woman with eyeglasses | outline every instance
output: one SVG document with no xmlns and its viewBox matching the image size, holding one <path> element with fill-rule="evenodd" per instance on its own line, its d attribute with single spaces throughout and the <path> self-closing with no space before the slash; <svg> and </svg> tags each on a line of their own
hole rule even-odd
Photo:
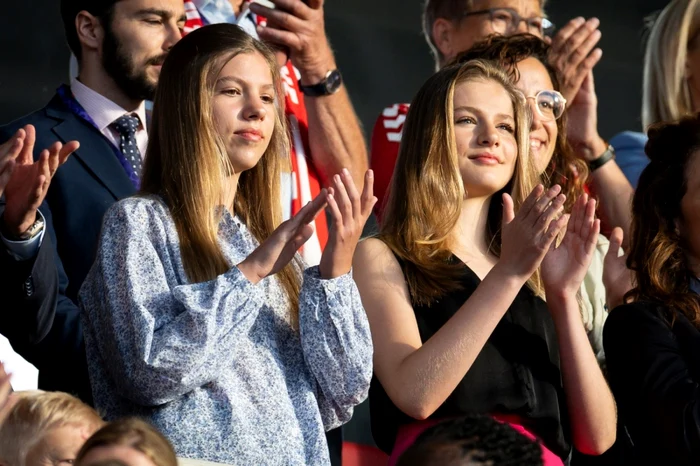
<svg viewBox="0 0 700 466">
<path fill-rule="evenodd" d="M 549 47 L 542 39 L 529 35 L 518 35 L 509 37 L 494 36 L 478 44 L 455 60 L 461 63 L 477 58 L 497 61 L 507 69 L 530 105 L 532 116 L 532 122 L 529 135 L 531 152 L 542 182 L 546 186 L 557 184 L 562 185 L 562 192 L 567 195 L 566 211 L 570 212 L 574 201 L 581 195 L 592 178 L 594 191 L 598 186 L 592 174 L 604 169 L 613 174 L 602 179 L 614 185 L 607 190 L 597 190 L 601 210 L 604 214 L 630 208 L 625 198 L 629 185 L 609 153 L 593 167 L 584 162 L 584 156 L 576 153 L 576 148 L 569 143 L 569 137 L 573 131 L 576 141 L 586 141 L 577 147 L 592 147 L 601 139 L 596 130 L 595 94 L 588 94 L 593 100 L 591 110 L 582 117 L 580 107 L 573 115 L 565 111 L 567 102 L 559 92 L 559 83 L 554 69 L 547 61 Z M 623 295 L 631 288 L 630 277 L 622 258 L 618 258 L 622 237 L 622 230 L 618 228 L 613 231 L 609 241 L 605 236 L 599 235 L 595 254 L 580 290 L 582 318 L 592 346 L 600 363 L 604 368 L 603 328 L 609 309 L 621 304 Z M 615 190 L 615 182 L 623 186 Z"/>
<path fill-rule="evenodd" d="M 358 245 L 353 264 L 362 301 L 368 316 L 374 345 L 374 376 L 369 393 L 374 440 L 395 461 L 423 430 L 444 419 L 484 412 L 512 425 L 523 434 L 542 440 L 544 465 L 561 465 L 569 459 L 572 447 L 588 454 L 602 454 L 616 439 L 615 404 L 590 345 L 580 316 L 577 294 L 593 256 L 600 223 L 594 218 L 595 202 L 582 193 L 572 204 L 570 220 L 563 210 L 569 195 L 558 185 L 544 188 L 529 154 L 529 121 L 524 100 L 504 70 L 491 62 L 476 60 L 443 68 L 426 82 L 411 103 L 380 233 Z"/>
</svg>

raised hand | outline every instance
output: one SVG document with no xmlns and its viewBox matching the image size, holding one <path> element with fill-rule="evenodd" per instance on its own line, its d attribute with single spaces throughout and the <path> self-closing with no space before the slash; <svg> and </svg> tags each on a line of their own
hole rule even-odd
<svg viewBox="0 0 700 466">
<path fill-rule="evenodd" d="M 5 421 L 11 410 L 17 400 L 11 396 L 12 388 L 10 383 L 11 375 L 6 373 L 3 364 L 0 362 L 0 425 Z"/>
<path fill-rule="evenodd" d="M 604 259 L 603 276 L 603 281 L 606 292 L 606 301 L 609 311 L 620 305 L 624 303 L 624 295 L 633 288 L 632 273 L 626 266 L 627 254 L 620 254 L 621 246 L 623 239 L 623 231 L 619 226 L 613 229 L 610 238 L 610 245 Z"/>
<path fill-rule="evenodd" d="M 290 58 L 294 66 L 298 68 L 302 75 L 302 82 L 307 85 L 312 85 L 321 81 L 327 72 L 335 67 L 333 55 L 325 33 L 323 4 L 324 0 L 272 0 L 277 8 L 271 9 L 255 2 L 250 4 L 250 11 L 267 19 L 267 27 L 258 26 L 258 33 L 261 39 L 283 46 L 290 51 Z M 304 82 L 307 77 L 309 82 Z"/>
<path fill-rule="evenodd" d="M 601 37 L 601 33 L 598 27 L 600 23 L 597 18 L 592 18 L 587 21 L 582 18 L 575 18 L 568 23 L 552 38 L 549 56 L 549 62 L 556 69 L 560 84 L 560 91 L 569 102 L 573 102 L 585 78 L 602 57 L 602 50 L 595 47 Z"/>
<path fill-rule="evenodd" d="M 324 250 L 319 267 L 321 277 L 325 279 L 335 278 L 350 272 L 354 252 L 366 222 L 377 200 L 373 193 L 373 173 L 370 169 L 365 173 L 364 188 L 361 196 L 358 191 L 348 170 L 343 168 L 342 173 L 333 177 L 333 185 L 329 190 L 328 202 L 331 218 L 329 233 L 329 239 Z"/>
<path fill-rule="evenodd" d="M 295 216 L 281 224 L 271 235 L 242 262 L 238 264 L 238 268 L 248 280 L 255 284 L 261 280 L 280 271 L 292 260 L 299 249 L 313 235 L 313 228 L 310 224 L 327 205 L 328 193 L 324 188 L 317 197 L 301 209 Z"/>
<path fill-rule="evenodd" d="M 502 245 L 499 265 L 515 276 L 524 281 L 528 280 L 537 269 L 554 240 L 566 225 L 566 217 L 561 215 L 566 197 L 560 193 L 561 187 L 557 184 L 545 192 L 543 185 L 538 185 L 527 198 L 515 215 L 514 204 L 510 195 L 504 193 L 503 198 Z"/>
<path fill-rule="evenodd" d="M 18 130 L 14 136 L 0 146 L 0 196 L 2 196 L 5 188 L 7 186 L 16 166 L 16 159 L 22 149 L 26 133 L 22 130 Z"/>
<path fill-rule="evenodd" d="M 36 137 L 33 125 L 27 125 L 21 130 L 24 134 L 21 152 L 17 157 L 14 172 L 5 189 L 6 207 L 3 216 L 3 230 L 17 237 L 27 230 L 35 221 L 37 210 L 46 196 L 52 178 L 56 171 L 79 146 L 78 141 L 72 141 L 64 144 L 57 142 L 42 151 L 38 160 L 34 162 L 33 153 Z"/>
<path fill-rule="evenodd" d="M 595 200 L 589 200 L 587 194 L 582 194 L 574 205 L 568 223 L 566 234 L 558 246 L 553 245 L 542 262 L 541 272 L 546 294 L 550 297 L 554 294 L 560 296 L 576 294 L 579 289 L 592 260 L 600 228 L 600 220 L 595 218 Z"/>
</svg>

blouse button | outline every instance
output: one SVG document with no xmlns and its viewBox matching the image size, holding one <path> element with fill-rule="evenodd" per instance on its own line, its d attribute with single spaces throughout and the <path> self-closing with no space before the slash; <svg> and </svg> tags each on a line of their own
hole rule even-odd
<svg viewBox="0 0 700 466">
<path fill-rule="evenodd" d="M 328 284 L 327 289 L 332 292 L 335 292 L 337 289 L 336 283 L 332 282 Z"/>
</svg>

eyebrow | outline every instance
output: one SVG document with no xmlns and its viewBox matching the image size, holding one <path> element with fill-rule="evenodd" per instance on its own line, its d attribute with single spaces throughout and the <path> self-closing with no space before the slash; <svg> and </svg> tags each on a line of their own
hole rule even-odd
<svg viewBox="0 0 700 466">
<path fill-rule="evenodd" d="M 233 76 L 225 76 L 218 79 L 217 78 L 216 85 L 232 83 L 244 86 L 253 84 Z M 265 83 L 260 86 L 264 89 L 274 89 L 274 85 L 271 83 Z"/>
<path fill-rule="evenodd" d="M 142 10 L 137 11 L 136 15 L 140 16 L 153 15 L 158 16 L 165 20 L 172 18 L 174 16 L 171 11 L 161 9 L 153 8 L 140 9 Z M 187 18 L 186 13 L 183 12 L 178 18 L 178 22 L 186 22 Z"/>
<path fill-rule="evenodd" d="M 459 111 L 466 111 L 471 112 L 477 114 L 483 114 L 484 112 L 474 107 L 466 106 L 459 106 L 461 107 L 456 107 L 454 110 L 455 113 Z M 511 115 L 500 113 L 496 115 L 497 118 L 514 120 L 514 117 Z"/>
</svg>

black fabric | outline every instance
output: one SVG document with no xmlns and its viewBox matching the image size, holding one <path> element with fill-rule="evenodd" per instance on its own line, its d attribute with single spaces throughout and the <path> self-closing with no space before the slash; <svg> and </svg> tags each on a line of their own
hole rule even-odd
<svg viewBox="0 0 700 466">
<path fill-rule="evenodd" d="M 516 415 L 520 417 L 524 426 L 540 438 L 546 446 L 566 462 L 570 456 L 571 450 L 568 431 L 568 415 L 563 390 L 559 362 L 559 352 L 554 324 L 544 301 L 534 295 L 528 287 L 523 287 L 469 370 L 455 390 L 429 419 L 441 419 L 476 413 Z M 422 341 L 427 341 L 454 315 L 482 281 L 465 264 L 462 282 L 463 289 L 447 295 L 431 307 L 413 306 Z M 388 454 L 392 451 L 399 426 L 418 422 L 404 414 L 391 401 L 378 380 L 374 376 L 370 389 L 370 409 L 373 436 L 378 446 Z"/>
<path fill-rule="evenodd" d="M 616 398 L 620 418 L 627 428 L 638 456 L 635 464 L 700 465 L 700 331 L 683 315 L 663 305 L 649 302 L 637 302 L 615 308 L 608 317 L 604 330 L 604 339 L 609 383 Z M 668 318 L 675 315 L 674 326 L 670 325 Z"/>
<path fill-rule="evenodd" d="M 79 289 L 94 260 L 104 213 L 115 201 L 136 193 L 134 186 L 115 155 L 109 141 L 92 125 L 73 114 L 56 95 L 44 108 L 0 128 L 0 140 L 5 141 L 19 128 L 31 123 L 36 129 L 35 160 L 43 149 L 58 141 L 64 143 L 77 139 L 81 146 L 54 175 L 46 199 L 40 208 L 46 220 L 46 230 L 51 239 L 40 246 L 52 252 L 55 270 L 58 275 L 58 292 L 45 294 L 45 299 L 56 301 L 54 320 L 48 333 L 39 343 L 32 345 L 22 344 L 17 351 L 40 370 L 39 387 L 45 390 L 65 391 L 76 395 L 91 404 L 92 396 L 88 375 L 79 308 L 76 303 Z M 9 275 L 22 273 L 24 265 L 10 262 L 6 271 Z M 39 276 L 34 276 L 35 287 L 45 286 Z"/>
</svg>

